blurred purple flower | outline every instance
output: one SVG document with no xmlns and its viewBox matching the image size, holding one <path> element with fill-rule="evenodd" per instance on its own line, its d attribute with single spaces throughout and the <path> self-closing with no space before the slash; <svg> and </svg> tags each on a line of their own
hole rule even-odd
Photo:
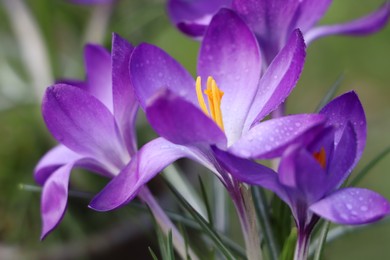
<svg viewBox="0 0 390 260">
<path fill-rule="evenodd" d="M 41 201 L 41 211 L 43 225 L 41 239 L 56 227 L 62 218 L 67 204 L 69 176 L 73 167 L 81 167 L 111 178 L 117 175 L 127 164 L 135 153 L 137 148 L 134 126 L 138 103 L 132 90 L 128 74 L 128 64 L 133 47 L 123 39 L 114 34 L 112 52 L 111 56 L 104 48 L 97 45 L 87 45 L 85 49 L 85 57 L 87 76 L 86 82 L 72 81 L 64 81 L 49 87 L 46 91 L 42 106 L 43 118 L 50 132 L 60 144 L 47 153 L 40 161 L 36 167 L 34 175 L 36 182 L 43 186 Z"/>
<path fill-rule="evenodd" d="M 390 11 L 390 6 L 388 2 L 376 11 L 358 19 L 344 23 L 332 25 L 315 26 L 318 22 L 325 14 L 332 0 L 304 0 L 302 1 L 294 0 L 193 0 L 168 0 L 168 12 L 172 21 L 181 31 L 190 36 L 198 38 L 202 37 L 212 17 L 221 7 L 228 7 L 237 12 L 255 33 L 268 63 L 269 64 L 282 47 L 285 45 L 288 38 L 295 28 L 299 28 L 303 33 L 306 44 L 324 36 L 341 34 L 350 35 L 363 35 L 375 32 L 382 28 L 387 22 Z"/>
<path fill-rule="evenodd" d="M 271 170 L 263 167 L 255 162 L 240 158 L 215 148 L 218 161 L 238 179 L 249 184 L 262 186 L 273 191 L 290 206 L 293 215 L 298 229 L 298 246 L 296 252 L 299 256 L 305 255 L 309 237 L 314 226 L 321 217 L 339 224 L 357 225 L 370 223 L 382 218 L 390 213 L 390 203 L 384 198 L 375 192 L 361 188 L 343 188 L 339 189 L 361 157 L 366 141 L 366 121 L 363 108 L 355 92 L 349 92 L 335 99 L 322 109 L 320 113 L 328 118 L 326 123 L 311 129 L 304 135 L 300 143 L 293 145 L 286 150 L 282 157 L 277 174 Z"/>
<path fill-rule="evenodd" d="M 167 140 L 165 145 L 144 147 L 145 154 L 154 153 L 146 149 L 159 149 L 175 151 L 179 155 L 193 159 L 213 171 L 221 180 L 231 194 L 236 193 L 240 186 L 227 172 L 216 163 L 211 146 L 215 145 L 236 155 L 254 158 L 271 158 L 277 156 L 301 134 L 324 120 L 322 115 L 296 115 L 260 122 L 267 115 L 283 101 L 294 87 L 302 69 L 305 55 L 305 47 L 300 32 L 295 30 L 286 46 L 278 55 L 260 80 L 261 57 L 257 41 L 247 25 L 231 10 L 221 9 L 213 18 L 202 42 L 198 65 L 199 77 L 196 82 L 188 72 L 167 54 L 153 45 L 142 44 L 133 51 L 130 64 L 130 77 L 141 107 L 145 110 L 149 122 L 159 135 Z M 92 201 L 91 206 L 99 210 L 108 210 L 119 206 L 133 198 L 139 188 L 152 178 L 172 161 L 162 153 L 161 157 L 151 159 L 141 154 L 137 155 L 138 160 L 133 160 L 133 168 L 116 178 Z M 209 110 L 202 94 L 205 93 L 209 102 Z M 207 83 L 200 81 L 208 77 Z M 121 190 L 128 190 L 127 195 Z"/>
</svg>

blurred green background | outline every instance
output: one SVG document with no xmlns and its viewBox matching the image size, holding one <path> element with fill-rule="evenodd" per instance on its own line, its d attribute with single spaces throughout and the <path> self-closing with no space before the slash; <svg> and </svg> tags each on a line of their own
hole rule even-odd
<svg viewBox="0 0 390 260">
<path fill-rule="evenodd" d="M 149 256 L 147 245 L 140 243 L 142 237 L 153 246 L 156 242 L 148 214 L 127 208 L 105 214 L 93 212 L 86 207 L 89 200 L 71 197 L 68 211 L 61 225 L 43 242 L 39 241 L 40 226 L 39 205 L 40 193 L 19 189 L 20 184 L 34 184 L 32 173 L 37 161 L 55 143 L 46 130 L 40 115 L 40 100 L 45 88 L 58 78 L 84 78 L 83 59 L 83 45 L 87 42 L 101 43 L 110 49 L 111 32 L 117 32 L 134 44 L 149 42 L 162 47 L 195 75 L 196 60 L 199 43 L 182 36 L 170 23 L 165 12 L 165 2 L 161 0 L 119 0 L 115 6 L 77 6 L 62 0 L 1 0 L 0 5 L 0 259 L 52 259 L 61 257 L 65 259 L 92 258 L 102 259 L 113 255 L 120 256 Z M 368 142 L 363 158 L 357 168 L 356 172 L 390 144 L 390 25 L 380 32 L 370 36 L 357 38 L 347 37 L 329 37 L 313 43 L 308 49 L 307 60 L 303 74 L 287 105 L 289 113 L 312 112 L 328 89 L 340 75 L 344 76 L 339 94 L 352 89 L 356 90 L 365 108 L 368 121 Z M 371 226 L 336 240 L 326 246 L 324 259 L 390 259 L 390 224 L 388 220 Z M 346 21 L 372 11 L 383 1 L 339 0 L 334 2 L 321 23 L 333 23 Z M 390 159 L 386 158 L 375 167 L 359 186 L 377 190 L 390 200 Z M 75 189 L 94 192 L 98 191 L 107 181 L 79 171 L 72 176 L 72 185 Z M 155 191 L 161 190 L 157 182 Z"/>
</svg>

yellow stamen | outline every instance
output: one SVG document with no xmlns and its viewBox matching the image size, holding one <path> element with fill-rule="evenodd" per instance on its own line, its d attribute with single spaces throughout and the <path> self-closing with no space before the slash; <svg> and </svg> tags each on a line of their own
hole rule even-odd
<svg viewBox="0 0 390 260">
<path fill-rule="evenodd" d="M 210 76 L 207 80 L 206 90 L 204 92 L 206 95 L 208 100 L 209 112 L 207 109 L 203 96 L 201 92 L 201 78 L 198 76 L 196 80 L 196 90 L 199 104 L 203 112 L 214 120 L 221 129 L 224 130 L 223 119 L 222 121 L 221 100 L 224 93 L 218 88 L 215 80 Z"/>
<path fill-rule="evenodd" d="M 209 115 L 206 104 L 205 103 L 204 98 L 202 93 L 201 82 L 201 78 L 199 75 L 196 80 L 196 90 L 198 101 L 202 110 L 205 114 L 209 116 Z"/>
<path fill-rule="evenodd" d="M 319 152 L 315 152 L 314 151 L 313 156 L 318 162 L 321 166 L 321 167 L 325 169 L 326 167 L 326 153 L 324 148 L 322 147 L 320 151 Z"/>
</svg>

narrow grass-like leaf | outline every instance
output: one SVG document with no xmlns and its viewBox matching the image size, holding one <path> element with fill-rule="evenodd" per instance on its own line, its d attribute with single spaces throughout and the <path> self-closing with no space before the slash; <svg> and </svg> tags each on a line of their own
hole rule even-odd
<svg viewBox="0 0 390 260">
<path fill-rule="evenodd" d="M 292 221 L 290 208 L 289 208 L 287 204 L 283 202 L 280 198 L 275 195 L 273 195 L 272 202 L 271 201 L 272 213 L 271 222 L 274 233 L 275 239 L 277 243 L 279 248 L 282 248 L 290 234 Z"/>
<path fill-rule="evenodd" d="M 185 228 L 184 228 L 182 223 L 180 223 L 178 227 L 179 227 L 180 231 L 180 232 L 183 236 L 184 241 L 185 245 L 186 259 L 187 260 L 191 260 L 191 258 L 188 251 L 189 246 L 188 241 L 188 236 L 186 231 Z"/>
<path fill-rule="evenodd" d="M 370 171 L 374 166 L 375 166 L 384 158 L 390 153 L 390 147 L 388 147 L 380 153 L 369 162 L 357 175 L 353 178 L 349 184 L 349 186 L 354 186 L 358 184 Z"/>
<path fill-rule="evenodd" d="M 316 249 L 313 260 L 320 260 L 323 252 L 324 247 L 326 240 L 327 235 L 329 230 L 330 223 L 329 221 L 325 221 L 324 225 L 322 227 L 320 235 L 318 239 L 319 243 Z"/>
<path fill-rule="evenodd" d="M 154 252 L 151 247 L 148 247 L 148 249 L 150 253 L 151 257 L 152 255 L 153 260 L 158 260 L 158 258 Z"/>
<path fill-rule="evenodd" d="M 187 210 L 194 219 L 201 227 L 205 233 L 209 236 L 214 243 L 215 245 L 226 258 L 227 259 L 236 259 L 236 258 L 230 251 L 222 241 L 218 234 L 213 230 L 205 219 L 180 195 L 170 183 L 166 182 L 167 185 L 179 202 L 182 207 Z"/>
<path fill-rule="evenodd" d="M 203 198 L 204 203 L 206 207 L 207 214 L 210 226 L 213 227 L 213 218 L 211 210 L 210 205 L 207 194 L 204 184 L 200 176 L 199 177 L 199 181 L 201 189 L 201 193 Z"/>
<path fill-rule="evenodd" d="M 166 239 L 160 227 L 157 223 L 151 210 L 150 210 L 148 206 L 147 208 L 149 211 L 153 221 L 154 229 L 156 232 L 157 236 L 157 240 L 159 248 L 161 254 L 162 260 L 170 260 L 168 251 L 167 250 L 167 244 Z"/>
<path fill-rule="evenodd" d="M 265 193 L 263 189 L 259 187 L 252 187 L 252 192 L 254 203 L 255 208 L 261 227 L 262 232 L 263 230 L 263 237 L 265 244 L 268 248 L 269 255 L 269 259 L 273 260 L 277 260 L 279 255 L 279 249 L 272 228 L 270 220 L 269 211 L 267 205 L 266 197 Z"/>
<path fill-rule="evenodd" d="M 329 101 L 333 98 L 340 87 L 344 77 L 342 73 L 328 90 L 327 92 L 320 102 L 315 110 L 315 112 L 319 112 Z"/>
<path fill-rule="evenodd" d="M 289 260 L 293 259 L 295 251 L 295 249 L 297 238 L 297 230 L 294 226 L 294 228 L 292 228 L 290 234 L 285 243 L 279 259 L 282 260 Z"/>
<path fill-rule="evenodd" d="M 168 236 L 167 239 L 167 249 L 166 247 L 167 255 L 167 259 L 171 260 L 175 260 L 174 250 L 173 247 L 172 234 L 172 230 L 169 230 Z"/>
<path fill-rule="evenodd" d="M 164 209 L 164 211 L 170 219 L 185 226 L 196 230 L 203 231 L 201 227 L 198 222 L 197 222 L 192 218 L 187 217 L 184 215 L 178 214 L 174 212 Z M 241 257 L 245 257 L 245 252 L 243 248 L 228 237 L 216 231 L 215 231 L 221 239 L 226 246 L 236 254 Z M 93 193 L 81 192 L 82 191 L 69 190 L 69 196 L 71 197 L 89 199 L 93 199 Z M 31 192 L 36 192 L 40 193 L 43 189 L 39 186 L 28 184 L 19 184 L 19 189 Z M 136 201 L 133 201 L 126 205 L 130 208 L 138 210 L 145 212 L 150 212 L 147 207 L 147 206 Z"/>
</svg>

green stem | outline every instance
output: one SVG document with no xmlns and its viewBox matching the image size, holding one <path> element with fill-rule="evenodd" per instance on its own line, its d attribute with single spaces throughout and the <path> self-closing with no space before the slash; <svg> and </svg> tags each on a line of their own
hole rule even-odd
<svg viewBox="0 0 390 260">
<path fill-rule="evenodd" d="M 177 252 L 181 257 L 183 259 L 187 259 L 187 252 L 185 243 L 184 239 L 177 229 L 175 225 L 171 221 L 162 209 L 149 190 L 145 185 L 139 193 L 138 196 L 143 202 L 147 204 L 151 211 L 159 226 L 166 236 L 168 236 L 169 232 L 172 232 L 173 244 Z M 188 249 L 188 253 L 190 258 L 196 260 L 194 259 L 199 259 L 191 249 Z"/>
<path fill-rule="evenodd" d="M 239 217 L 242 230 L 246 247 L 247 257 L 250 260 L 261 260 L 262 256 L 259 238 L 255 212 L 254 208 L 253 199 L 251 193 L 247 188 L 240 184 L 238 189 L 239 190 L 238 194 L 232 194 L 233 201 L 237 211 Z"/>
</svg>

